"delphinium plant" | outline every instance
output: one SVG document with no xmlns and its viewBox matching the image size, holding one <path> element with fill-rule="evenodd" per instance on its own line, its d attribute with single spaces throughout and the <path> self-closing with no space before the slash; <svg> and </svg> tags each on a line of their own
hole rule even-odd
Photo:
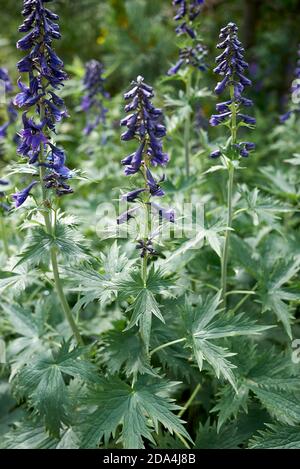
<svg viewBox="0 0 300 469">
<path fill-rule="evenodd" d="M 23 110 L 22 118 L 23 122 L 23 128 L 20 133 L 20 142 L 18 148 L 18 153 L 27 160 L 30 167 L 31 180 L 27 186 L 13 195 L 16 208 L 21 207 L 30 195 L 34 193 L 38 211 L 42 214 L 44 221 L 44 234 L 40 231 L 35 235 L 35 245 L 29 245 L 24 255 L 26 259 L 38 251 L 43 252 L 42 246 L 49 248 L 54 280 L 63 311 L 78 343 L 82 343 L 82 339 L 64 292 L 58 266 L 58 252 L 62 249 L 68 250 L 67 246 L 63 247 L 63 229 L 58 220 L 58 206 L 60 197 L 73 193 L 73 189 L 69 186 L 69 181 L 72 176 L 72 172 L 66 165 L 66 156 L 63 149 L 55 144 L 56 124 L 68 115 L 63 100 L 56 92 L 62 86 L 67 77 L 62 60 L 58 56 L 53 47 L 53 41 L 61 38 L 58 22 L 58 16 L 48 9 L 44 0 L 24 0 L 24 6 L 23 11 L 24 21 L 19 30 L 26 35 L 18 41 L 17 47 L 26 54 L 18 63 L 18 70 L 28 78 L 28 85 L 19 78 L 18 83 L 20 90 L 14 100 L 14 104 Z"/>
<path fill-rule="evenodd" d="M 128 127 L 121 137 L 123 141 L 137 140 L 138 148 L 132 153 L 123 159 L 122 163 L 125 167 L 125 175 L 130 176 L 138 173 L 141 177 L 140 187 L 122 195 L 122 199 L 134 206 L 118 217 L 118 225 L 126 222 L 135 216 L 141 208 L 144 212 L 144 224 L 141 238 L 137 240 L 137 248 L 140 252 L 142 263 L 141 277 L 146 290 L 149 274 L 148 269 L 149 261 L 157 254 L 153 245 L 153 239 L 154 233 L 150 231 L 153 212 L 163 219 L 172 223 L 175 219 L 174 210 L 161 207 L 155 200 L 165 195 L 161 183 L 166 179 L 164 175 L 159 179 L 153 175 L 153 169 L 159 167 L 165 167 L 169 160 L 168 154 L 163 151 L 162 139 L 166 134 L 166 129 L 163 123 L 163 111 L 153 105 L 152 100 L 154 96 L 153 88 L 144 82 L 144 77 L 138 76 L 131 88 L 124 96 L 126 102 L 125 111 L 128 115 L 121 121 L 121 125 Z M 131 327 L 140 321 L 141 329 L 147 349 L 149 347 L 151 324 L 151 313 L 146 323 L 141 317 L 142 311 L 134 312 L 131 322 Z M 153 313 L 162 319 L 161 314 L 156 313 L 154 308 Z"/>
<path fill-rule="evenodd" d="M 201 10 L 204 0 L 173 0 L 173 4 L 177 10 L 174 19 L 177 25 L 175 30 L 179 40 L 179 57 L 177 62 L 168 71 L 168 75 L 176 80 L 182 80 L 185 86 L 185 95 L 181 97 L 181 104 L 179 107 L 180 115 L 180 119 L 184 121 L 184 129 L 183 142 L 185 161 L 185 173 L 188 178 L 191 172 L 191 164 L 190 159 L 193 118 L 195 114 L 195 101 L 205 94 L 203 90 L 199 90 L 199 82 L 200 72 L 206 71 L 205 57 L 207 53 L 206 49 L 199 35 L 197 22 L 201 14 Z M 174 105 L 178 106 L 175 101 L 169 98 L 167 102 L 170 106 Z"/>
<path fill-rule="evenodd" d="M 102 63 L 96 60 L 91 60 L 85 64 L 85 73 L 83 81 L 84 95 L 81 104 L 81 109 L 86 113 L 87 121 L 84 131 L 85 135 L 88 135 L 100 125 L 104 125 L 106 121 L 107 108 L 104 105 L 103 101 L 109 98 L 109 94 L 105 89 L 104 67 Z"/>
<path fill-rule="evenodd" d="M 217 162 L 203 175 L 198 171 L 180 186 L 173 184 L 173 175 L 181 174 L 180 162 L 174 156 L 183 154 L 184 145 L 165 129 L 165 112 L 156 107 L 163 94 L 159 81 L 155 87 L 156 92 L 139 76 L 125 95 L 124 133 L 120 144 L 120 103 L 123 97 L 118 93 L 108 102 L 110 138 L 101 155 L 96 151 L 89 159 L 92 177 L 82 177 L 72 196 L 60 197 L 60 185 L 71 193 L 70 176 L 77 173 L 67 168 L 59 142 L 63 140 L 74 149 L 82 139 L 82 128 L 69 105 L 70 119 L 57 126 L 47 109 L 53 101 L 65 116 L 60 90 L 53 89 L 54 79 L 63 70 L 56 60 L 50 65 L 53 52 L 51 30 L 56 31 L 54 16 L 47 8 L 49 1 L 25 0 L 25 24 L 33 23 L 26 41 L 35 41 L 23 65 L 28 76 L 20 84 L 22 91 L 16 101 L 25 100 L 25 128 L 20 134 L 21 153 L 26 139 L 25 158 L 10 166 L 13 180 L 28 187 L 16 193 L 14 199 L 21 209 L 11 211 L 10 216 L 16 223 L 9 232 L 17 232 L 9 260 L 0 268 L 0 364 L 6 351 L 6 363 L 1 364 L 0 397 L 0 448 L 65 449 L 90 448 L 107 449 L 109 453 L 98 453 L 104 462 L 118 456 L 114 450 L 145 448 L 151 454 L 153 448 L 182 449 L 171 462 L 184 465 L 190 449 L 219 448 L 296 448 L 300 446 L 299 349 L 299 328 L 299 216 L 293 205 L 299 202 L 299 189 L 292 179 L 286 180 L 283 162 L 290 150 L 270 151 L 261 130 L 252 139 L 258 142 L 255 158 L 249 158 L 244 172 L 236 172 L 254 147 L 240 135 L 255 123 L 241 108 L 253 104 L 242 93 L 249 82 L 243 73 L 246 65 L 235 25 L 231 24 L 221 32 L 221 55 L 216 71 L 224 74 L 216 91 L 229 94 L 219 105 L 210 123 L 226 125 L 219 129 L 220 139 L 208 146 Z M 122 44 L 106 35 L 111 51 L 120 46 L 126 57 L 134 56 L 145 77 L 153 76 L 152 62 L 145 69 L 139 65 L 157 53 L 153 41 L 162 30 L 158 5 L 165 2 L 141 0 L 131 2 L 117 1 L 100 4 L 106 16 L 105 28 L 118 22 Z M 77 346 L 63 313 L 55 286 L 55 270 L 48 261 L 54 249 L 68 300 L 86 346 Z M 230 231 L 229 281 L 225 293 L 219 283 L 219 257 L 224 258 L 223 234 Z M 176 205 L 185 188 L 185 198 L 205 206 L 200 221 L 194 212 L 183 218 Z M 232 231 L 223 226 L 225 181 L 228 171 L 232 195 Z M 85 232 L 91 247 L 87 258 L 72 228 L 74 218 L 71 212 L 82 216 L 79 229 Z M 121 66 L 108 86 L 115 92 L 135 64 L 127 59 L 126 70 Z M 154 37 L 151 33 L 158 25 L 140 21 L 146 6 L 158 19 L 159 26 Z M 108 228 L 118 231 L 121 239 L 110 239 L 102 223 L 102 210 L 107 211 Z M 30 235 L 20 256 L 13 255 L 15 245 L 22 246 L 25 229 Z M 224 6 L 213 10 L 217 16 L 231 13 L 230 1 Z M 115 193 L 125 206 L 117 219 Z M 96 12 L 99 1 L 90 1 L 86 12 Z M 130 154 L 121 160 L 127 177 L 122 176 L 120 161 L 125 147 Z M 261 114 L 260 122 L 270 122 L 273 114 Z M 223 145 L 222 128 L 229 129 L 227 144 Z M 146 23 L 147 32 L 140 42 L 138 34 Z M 186 6 L 197 3 L 177 1 L 176 6 Z M 47 230 L 44 215 L 50 219 L 51 231 Z M 77 33 L 71 21 L 71 38 Z M 185 70 L 181 67 L 176 76 L 184 76 Z M 98 126 L 89 140 L 98 137 Z M 112 3 L 115 17 L 109 17 Z M 164 53 L 155 62 L 161 64 Z M 83 49 L 89 52 L 86 40 Z"/>
<path fill-rule="evenodd" d="M 222 29 L 219 37 L 221 41 L 216 47 L 223 52 L 216 58 L 217 66 L 213 71 L 221 76 L 221 81 L 216 85 L 215 92 L 218 96 L 228 92 L 227 100 L 217 104 L 217 108 L 218 114 L 212 116 L 209 123 L 213 126 L 223 125 L 229 129 L 229 139 L 226 147 L 213 151 L 210 156 L 214 159 L 221 158 L 223 167 L 228 171 L 227 214 L 227 227 L 221 260 L 221 285 L 223 302 L 226 306 L 228 257 L 230 237 L 230 233 L 232 229 L 233 211 L 234 171 L 240 167 L 239 159 L 248 157 L 251 151 L 255 149 L 254 143 L 240 140 L 238 132 L 242 127 L 253 128 L 256 122 L 255 118 L 243 113 L 242 107 L 250 108 L 254 103 L 249 99 L 243 96 L 244 91 L 246 87 L 251 86 L 251 82 L 244 74 L 248 66 L 244 59 L 244 49 L 238 38 L 238 28 L 234 23 L 230 23 Z"/>
</svg>

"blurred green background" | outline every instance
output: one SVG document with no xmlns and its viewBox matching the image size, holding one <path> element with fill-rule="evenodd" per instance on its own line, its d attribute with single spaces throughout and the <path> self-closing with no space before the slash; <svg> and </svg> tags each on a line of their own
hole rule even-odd
<svg viewBox="0 0 300 469">
<path fill-rule="evenodd" d="M 143 74 L 148 81 L 152 82 L 167 71 L 170 64 L 176 60 L 177 52 L 174 29 L 172 0 L 54 0 L 52 7 L 59 13 L 61 20 L 62 41 L 57 42 L 57 49 L 69 67 L 79 59 L 83 62 L 96 57 L 104 62 L 109 73 L 109 87 L 112 94 L 118 93 L 138 74 Z M 262 111 L 277 112 L 284 107 L 284 102 L 295 66 L 297 46 L 299 40 L 300 0 L 206 0 L 203 9 L 201 31 L 203 39 L 209 48 L 208 63 L 212 68 L 215 55 L 215 46 L 218 36 L 218 30 L 229 21 L 234 21 L 240 26 L 240 34 L 247 50 L 246 54 L 251 66 L 250 71 L 255 84 L 255 101 Z M 14 45 L 19 37 L 18 26 L 21 22 L 22 0 L 0 0 L 1 15 L 0 52 L 0 65 L 8 67 L 15 80 L 17 76 L 15 65 L 19 55 Z M 212 83 L 208 74 L 208 83 Z"/>
</svg>

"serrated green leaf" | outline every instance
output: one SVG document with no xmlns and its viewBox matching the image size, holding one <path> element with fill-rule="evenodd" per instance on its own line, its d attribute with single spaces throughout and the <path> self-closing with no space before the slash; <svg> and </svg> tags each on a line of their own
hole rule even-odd
<svg viewBox="0 0 300 469">
<path fill-rule="evenodd" d="M 182 422 L 172 411 L 179 409 L 172 399 L 161 396 L 160 385 L 152 384 L 138 380 L 134 387 L 130 387 L 125 383 L 117 379 L 108 381 L 104 386 L 91 391 L 86 400 L 91 404 L 98 407 L 91 415 L 87 417 L 83 423 L 82 438 L 82 446 L 85 448 L 92 448 L 98 446 L 102 440 L 108 442 L 110 437 L 115 435 L 118 427 L 122 428 L 119 440 L 125 449 L 140 449 L 144 448 L 144 438 L 155 444 L 152 434 L 153 431 L 158 432 L 158 427 L 159 423 L 172 434 L 178 434 L 190 440 L 190 437 L 182 425 Z"/>
<path fill-rule="evenodd" d="M 36 360 L 19 371 L 16 380 L 16 388 L 20 396 L 27 397 L 31 405 L 44 421 L 46 427 L 53 436 L 58 437 L 63 424 L 69 424 L 71 420 L 70 409 L 70 401 L 67 387 L 64 380 L 63 373 L 72 377 L 78 376 L 85 380 L 88 380 L 93 382 L 97 381 L 97 375 L 95 367 L 90 363 L 79 359 L 79 355 L 82 354 L 82 349 L 79 348 L 69 351 L 69 344 L 64 344 L 55 356 L 49 356 Z"/>
<path fill-rule="evenodd" d="M 271 326 L 260 326 L 254 321 L 249 319 L 243 314 L 233 317 L 220 312 L 218 308 L 220 304 L 220 293 L 212 297 L 207 297 L 204 303 L 193 311 L 186 303 L 184 315 L 186 326 L 188 331 L 191 335 L 187 337 L 188 343 L 193 351 L 200 370 L 201 371 L 203 367 L 203 361 L 206 360 L 212 367 L 218 379 L 222 377 L 229 381 L 236 391 L 237 389 L 234 375 L 232 370 L 237 367 L 227 359 L 236 354 L 231 352 L 226 348 L 211 342 L 212 340 L 229 337 L 260 334 Z M 218 319 L 213 319 L 218 315 Z"/>
<path fill-rule="evenodd" d="M 249 449 L 300 449 L 300 431 L 299 426 L 280 425 L 268 424 L 267 429 L 263 431 L 259 431 L 259 435 L 253 437 L 249 444 Z"/>
</svg>

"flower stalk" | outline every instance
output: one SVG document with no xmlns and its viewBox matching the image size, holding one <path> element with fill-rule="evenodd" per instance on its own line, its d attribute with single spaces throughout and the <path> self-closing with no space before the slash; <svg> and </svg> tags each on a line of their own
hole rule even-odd
<svg viewBox="0 0 300 469">
<path fill-rule="evenodd" d="M 238 142 L 238 130 L 240 126 L 252 128 L 256 122 L 255 118 L 244 114 L 240 112 L 240 106 L 251 107 L 254 103 L 242 95 L 246 86 L 251 86 L 251 81 L 244 75 L 244 71 L 248 68 L 248 64 L 244 59 L 244 49 L 237 36 L 238 30 L 237 26 L 233 23 L 229 23 L 225 28 L 222 28 L 219 36 L 221 41 L 216 47 L 224 51 L 216 58 L 217 66 L 213 71 L 223 78 L 217 85 L 215 89 L 216 94 L 220 95 L 228 88 L 230 100 L 216 104 L 218 114 L 211 116 L 210 123 L 213 126 L 224 125 L 230 129 L 230 139 L 229 143 L 225 149 L 213 151 L 210 156 L 215 159 L 222 156 L 222 160 L 225 167 L 228 172 L 227 195 L 227 216 L 225 237 L 221 259 L 221 286 L 223 305 L 226 309 L 228 267 L 230 240 L 233 218 L 233 202 L 234 180 L 235 167 L 238 167 L 238 159 L 248 157 L 251 151 L 255 149 L 254 143 L 250 142 Z"/>
<path fill-rule="evenodd" d="M 24 0 L 23 9 L 24 23 L 19 27 L 19 31 L 27 34 L 17 42 L 18 49 L 26 51 L 27 55 L 18 62 L 18 71 L 28 74 L 29 87 L 19 79 L 18 84 L 20 91 L 14 100 L 14 105 L 25 110 L 22 115 L 23 123 L 23 128 L 20 134 L 19 154 L 28 159 L 29 163 L 37 167 L 37 173 L 34 180 L 23 190 L 13 195 L 16 207 L 19 207 L 25 202 L 34 186 L 41 185 L 43 213 L 45 224 L 45 231 L 51 236 L 55 236 L 56 222 L 56 214 L 53 222 L 51 214 L 53 210 L 53 205 L 58 197 L 73 193 L 73 191 L 66 181 L 72 177 L 72 173 L 65 165 L 66 156 L 64 150 L 54 145 L 51 136 L 56 132 L 56 123 L 67 117 L 67 112 L 62 98 L 55 93 L 60 88 L 67 77 L 62 60 L 58 57 L 53 48 L 53 40 L 60 39 L 61 35 L 57 21 L 59 17 L 44 5 L 52 0 Z M 56 290 L 64 313 L 78 344 L 83 344 L 81 336 L 64 293 L 59 272 L 56 247 L 52 246 L 49 250 Z M 28 117 L 30 111 L 34 117 Z"/>
</svg>

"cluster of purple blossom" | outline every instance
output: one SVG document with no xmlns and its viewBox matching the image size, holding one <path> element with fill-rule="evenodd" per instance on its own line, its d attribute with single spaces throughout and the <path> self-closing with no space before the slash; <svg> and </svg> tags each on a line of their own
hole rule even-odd
<svg viewBox="0 0 300 469">
<path fill-rule="evenodd" d="M 253 106 L 253 101 L 242 96 L 245 87 L 252 85 L 251 81 L 243 74 L 248 66 L 244 59 L 244 49 L 237 36 L 238 28 L 234 23 L 229 23 L 227 26 L 221 29 L 220 38 L 221 42 L 216 47 L 224 51 L 216 58 L 217 66 L 213 71 L 221 76 L 222 80 L 216 86 L 215 91 L 217 95 L 221 95 L 227 88 L 229 89 L 230 99 L 224 102 L 218 103 L 216 107 L 218 114 L 211 116 L 210 123 L 213 127 L 222 124 L 226 124 L 233 128 L 234 134 L 236 134 L 237 128 L 241 123 L 248 126 L 253 126 L 256 122 L 255 118 L 240 112 L 241 106 L 249 107 Z M 248 157 L 250 151 L 255 150 L 255 145 L 251 142 L 244 142 L 238 143 L 234 140 L 232 143 L 241 157 Z M 221 152 L 217 150 L 211 154 L 212 159 L 221 156 Z"/>
<path fill-rule="evenodd" d="M 122 163 L 125 167 L 125 175 L 133 175 L 139 172 L 142 174 L 144 181 L 144 187 L 140 187 L 123 195 L 122 199 L 130 203 L 134 202 L 144 194 L 146 195 L 146 203 L 152 208 L 159 213 L 160 217 L 165 219 L 170 222 L 174 222 L 175 215 L 172 209 L 164 209 L 155 203 L 151 203 L 151 197 L 162 197 L 164 194 L 161 184 L 165 178 L 164 174 L 158 181 L 153 175 L 151 171 L 151 167 L 165 167 L 169 161 L 169 157 L 163 150 L 162 139 L 166 134 L 166 129 L 163 123 L 163 114 L 162 110 L 155 107 L 151 101 L 154 96 L 153 88 L 144 82 L 143 77 L 139 76 L 132 84 L 131 89 L 123 96 L 127 102 L 125 108 L 125 112 L 129 114 L 121 121 L 121 126 L 128 127 L 121 137 L 122 141 L 128 141 L 136 139 L 139 143 L 138 148 L 132 153 L 123 159 Z M 133 217 L 139 207 L 135 207 L 122 214 L 117 220 L 119 224 L 123 223 Z M 146 251 L 151 254 L 152 245 L 149 239 L 144 241 L 139 247 L 142 249 L 142 257 Z"/>
<path fill-rule="evenodd" d="M 196 31 L 193 23 L 200 14 L 201 12 L 201 6 L 204 2 L 204 0 L 173 0 L 173 4 L 177 9 L 177 11 L 174 20 L 179 23 L 175 30 L 178 36 L 184 35 L 191 39 L 193 45 L 181 47 L 179 54 L 179 58 L 175 65 L 170 68 L 167 75 L 174 75 L 182 68 L 184 64 L 189 65 L 199 70 L 204 71 L 206 67 L 204 62 L 204 58 L 206 54 L 206 50 L 198 40 Z"/>
<path fill-rule="evenodd" d="M 24 109 L 23 118 L 23 128 L 20 134 L 20 143 L 18 149 L 19 154 L 27 158 L 30 164 L 34 164 L 45 168 L 44 181 L 45 188 L 54 190 L 59 197 L 74 192 L 66 182 L 72 175 L 71 171 L 65 166 L 66 157 L 63 149 L 56 146 L 51 142 L 51 132 L 55 132 L 56 124 L 68 115 L 63 100 L 56 92 L 62 85 L 67 76 L 63 69 L 64 65 L 53 49 L 52 44 L 53 40 L 61 37 L 57 21 L 59 17 L 45 6 L 50 0 L 24 0 L 23 9 L 24 21 L 18 31 L 26 33 L 24 37 L 18 41 L 17 46 L 20 50 L 26 51 L 27 55 L 18 62 L 18 70 L 22 73 L 28 73 L 28 86 L 19 79 L 18 84 L 21 92 L 14 98 L 14 104 L 18 107 Z M 32 189 L 39 182 L 35 180 L 27 187 L 13 196 L 17 207 L 23 204 Z M 28 115 L 31 109 L 38 117 L 38 121 L 33 117 Z"/>
<path fill-rule="evenodd" d="M 103 77 L 104 69 L 103 64 L 96 60 L 91 60 L 85 64 L 85 74 L 83 82 L 85 93 L 82 100 L 81 107 L 83 111 L 87 114 L 87 124 L 84 130 L 85 135 L 89 135 L 100 123 L 104 124 L 106 119 L 106 115 L 108 111 L 103 104 L 103 99 L 109 99 L 109 94 L 104 87 L 105 80 Z"/>
</svg>

